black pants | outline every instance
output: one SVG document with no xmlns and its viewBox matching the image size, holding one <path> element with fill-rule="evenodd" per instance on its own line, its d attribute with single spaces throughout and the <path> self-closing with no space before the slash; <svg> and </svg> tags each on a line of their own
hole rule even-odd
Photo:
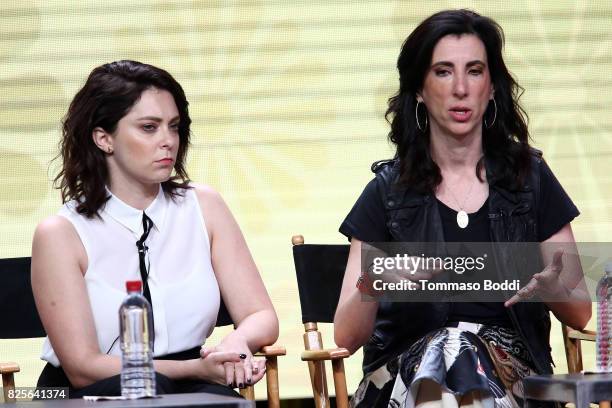
<svg viewBox="0 0 612 408">
<path fill-rule="evenodd" d="M 44 368 L 38 380 L 37 387 L 69 387 L 69 398 L 81 398 L 86 395 L 107 396 L 116 396 L 121 395 L 120 375 L 116 375 L 96 382 L 88 386 L 78 389 L 73 387 L 62 368 L 54 366 L 48 363 Z M 164 375 L 156 372 L 156 384 L 157 394 L 190 393 L 204 392 L 235 397 L 241 397 L 238 393 L 228 386 L 209 383 L 198 380 L 172 380 Z M 167 360 L 185 360 L 195 358 L 200 358 L 199 352 L 200 348 L 198 347 L 183 352 L 175 353 L 164 356 L 156 357 L 156 359 Z"/>
</svg>

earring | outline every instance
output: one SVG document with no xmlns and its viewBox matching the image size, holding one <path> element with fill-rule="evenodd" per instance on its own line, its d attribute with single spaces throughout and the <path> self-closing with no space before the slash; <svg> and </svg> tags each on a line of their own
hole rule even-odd
<svg viewBox="0 0 612 408">
<path fill-rule="evenodd" d="M 495 99 L 492 99 L 494 106 L 494 114 L 493 119 L 490 124 L 488 124 L 486 118 L 484 118 L 484 123 L 486 128 L 489 129 L 493 126 L 496 120 L 497 112 L 497 108 Z"/>
<path fill-rule="evenodd" d="M 415 109 L 415 113 L 416 125 L 419 130 L 424 133 L 426 131 L 428 124 L 428 119 L 426 114 L 425 118 L 425 126 L 423 127 L 422 128 L 419 121 L 418 114 L 419 104 L 423 102 L 417 100 L 417 103 Z"/>
</svg>

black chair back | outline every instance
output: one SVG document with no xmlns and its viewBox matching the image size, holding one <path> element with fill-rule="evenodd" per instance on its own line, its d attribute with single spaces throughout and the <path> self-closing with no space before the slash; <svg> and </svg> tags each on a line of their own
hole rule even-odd
<svg viewBox="0 0 612 408">
<path fill-rule="evenodd" d="M 293 254 L 299 291 L 300 302 L 302 313 L 302 322 L 319 322 L 332 323 L 337 306 L 349 253 L 350 245 L 299 244 L 293 246 Z"/>
<path fill-rule="evenodd" d="M 234 324 L 224 303 L 223 299 L 221 299 L 220 302 L 220 306 L 216 323 L 216 327 L 220 327 Z"/>
<path fill-rule="evenodd" d="M 29 257 L 13 258 L 0 259 L 0 338 L 5 339 L 45 337 L 46 333 L 38 315 L 31 287 L 30 272 L 30 268 L 31 262 Z"/>
</svg>

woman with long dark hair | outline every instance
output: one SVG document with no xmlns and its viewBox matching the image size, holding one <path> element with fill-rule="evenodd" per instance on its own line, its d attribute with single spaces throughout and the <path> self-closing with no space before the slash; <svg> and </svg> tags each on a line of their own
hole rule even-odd
<svg viewBox="0 0 612 408">
<path fill-rule="evenodd" d="M 358 407 L 468 405 L 479 401 L 488 406 L 515 406 L 521 403 L 521 378 L 532 373 L 550 373 L 552 361 L 548 342 L 550 327 L 549 310 L 564 324 L 583 329 L 591 315 L 591 303 L 575 296 L 582 291 L 581 271 L 564 276 L 569 267 L 579 270 L 561 251 L 550 251 L 550 243 L 574 243 L 570 223 L 579 213 L 538 152 L 530 147 L 526 117 L 518 102 L 522 90 L 508 71 L 502 56 L 503 31 L 495 21 L 468 10 L 450 10 L 437 13 L 423 21 L 404 42 L 398 61 L 400 85 L 397 94 L 390 99 L 387 117 L 391 125 L 389 137 L 396 147 L 395 159 L 374 164 L 375 178 L 368 184 L 339 230 L 351 240 L 351 250 L 335 319 L 335 343 L 353 352 L 364 346 L 364 377 L 351 403 Z M 535 265 L 524 287 L 505 301 L 448 303 L 443 292 L 438 302 L 393 303 L 383 298 L 362 302 L 362 294 L 379 296 L 368 275 L 362 272 L 361 257 L 362 242 L 408 242 L 541 242 L 542 269 Z M 503 257 L 497 271 L 508 278 L 519 275 Z M 418 276 L 431 278 L 440 271 L 420 270 Z M 534 296 L 545 300 L 538 302 L 523 302 Z"/>
<path fill-rule="evenodd" d="M 119 394 L 120 351 L 118 311 L 125 294 L 125 281 L 142 279 L 144 296 L 151 302 L 155 329 L 154 356 L 158 393 L 207 392 L 238 395 L 231 389 L 260 381 L 266 369 L 263 361 L 253 359 L 252 352 L 275 341 L 278 335 L 278 321 L 270 300 L 238 225 L 220 195 L 211 188 L 189 182 L 185 166 L 190 137 L 190 120 L 186 96 L 178 82 L 165 70 L 146 64 L 124 59 L 95 68 L 74 98 L 64 119 L 60 151 L 62 167 L 57 178 L 64 204 L 58 215 L 47 218 L 39 224 L 34 235 L 32 255 L 32 285 L 38 310 L 48 336 L 44 344 L 42 358 L 48 362 L 39 379 L 39 386 L 70 387 L 70 396 Z M 215 326 L 222 297 L 235 324 L 235 329 L 217 345 L 202 346 Z"/>
</svg>

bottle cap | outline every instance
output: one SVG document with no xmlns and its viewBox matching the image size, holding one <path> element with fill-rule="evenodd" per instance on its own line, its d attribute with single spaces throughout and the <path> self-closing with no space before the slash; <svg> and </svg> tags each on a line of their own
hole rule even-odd
<svg viewBox="0 0 612 408">
<path fill-rule="evenodd" d="M 126 286 L 127 292 L 141 292 L 142 287 L 142 283 L 140 280 L 137 280 L 133 281 L 126 281 Z"/>
</svg>

